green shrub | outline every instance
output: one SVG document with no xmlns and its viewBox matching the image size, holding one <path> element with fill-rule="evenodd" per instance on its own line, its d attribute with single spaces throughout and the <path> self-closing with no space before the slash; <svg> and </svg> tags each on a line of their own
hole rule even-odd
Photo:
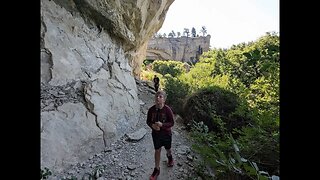
<svg viewBox="0 0 320 180">
<path fill-rule="evenodd" d="M 244 156 L 242 152 L 241 148 L 238 147 L 239 143 L 235 140 L 231 134 L 227 135 L 222 138 L 218 137 L 213 133 L 208 131 L 208 127 L 201 122 L 198 123 L 193 121 L 192 126 L 191 136 L 194 138 L 195 142 L 192 147 L 195 151 L 201 155 L 203 160 L 203 164 L 198 165 L 202 167 L 207 166 L 215 170 L 215 176 L 213 179 L 234 179 L 244 180 L 255 179 L 266 180 L 271 178 L 268 172 L 261 169 L 260 166 L 262 165 L 256 163 L 250 158 L 250 160 L 245 157 L 252 157 L 250 156 Z M 212 178 L 206 176 L 203 168 L 195 168 L 197 172 L 202 178 L 207 179 L 212 179 Z"/>
<path fill-rule="evenodd" d="M 172 61 L 174 60 L 168 61 L 161 61 L 157 60 L 152 63 L 153 69 L 155 71 L 163 75 L 169 74 L 174 77 L 176 77 L 181 74 L 186 72 L 186 68 L 184 67 L 184 63 L 183 63 L 179 61 Z"/>
<path fill-rule="evenodd" d="M 51 174 L 52 176 L 52 172 L 46 167 L 43 168 L 45 169 L 40 169 L 40 180 L 42 180 L 47 179 Z"/>
<path fill-rule="evenodd" d="M 190 125 L 191 122 L 194 121 L 198 122 L 203 121 L 205 125 L 207 125 L 210 131 L 213 131 L 217 133 L 222 133 L 222 134 L 233 131 L 233 129 L 240 128 L 245 125 L 248 124 L 249 120 L 247 117 L 243 116 L 239 113 L 236 113 L 239 106 L 239 99 L 236 94 L 226 90 L 219 87 L 212 87 L 200 90 L 187 98 L 183 106 L 183 112 L 182 114 L 185 124 Z"/>
<path fill-rule="evenodd" d="M 189 89 L 190 89 L 188 85 L 177 78 L 172 76 L 168 74 L 164 76 L 165 80 L 164 90 L 165 90 L 167 94 L 167 98 L 166 103 L 167 104 L 171 107 L 175 114 L 176 113 L 181 114 L 182 110 L 182 106 L 185 98 L 189 93 Z"/>
</svg>

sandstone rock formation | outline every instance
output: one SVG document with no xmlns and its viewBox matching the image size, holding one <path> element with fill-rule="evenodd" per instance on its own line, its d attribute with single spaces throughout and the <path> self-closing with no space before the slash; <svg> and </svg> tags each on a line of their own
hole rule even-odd
<svg viewBox="0 0 320 180">
<path fill-rule="evenodd" d="M 184 36 L 177 38 L 164 38 L 166 37 L 158 38 L 153 38 L 149 40 L 147 48 L 147 52 L 146 59 L 151 60 L 175 60 L 185 62 L 189 62 L 194 63 L 198 61 L 200 55 L 204 52 L 208 51 L 210 46 L 210 40 L 211 36 L 209 35 L 203 37 L 188 37 Z"/>
<path fill-rule="evenodd" d="M 57 172 L 76 162 L 81 162 L 92 154 L 102 150 L 136 125 L 139 120 L 140 105 L 134 76 L 139 76 L 141 64 L 145 56 L 147 41 L 161 27 L 169 7 L 174 0 L 129 0 L 125 1 L 115 0 L 71 0 L 67 1 L 59 0 L 42 0 L 41 5 L 41 94 L 41 167 L 47 167 Z"/>
</svg>

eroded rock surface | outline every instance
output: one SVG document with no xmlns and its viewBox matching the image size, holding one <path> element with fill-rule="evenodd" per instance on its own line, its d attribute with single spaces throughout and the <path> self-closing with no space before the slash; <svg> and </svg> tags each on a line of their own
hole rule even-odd
<svg viewBox="0 0 320 180">
<path fill-rule="evenodd" d="M 59 172 L 76 162 L 82 161 L 109 146 L 125 134 L 130 132 L 138 123 L 140 118 L 140 101 L 138 97 L 136 82 L 134 77 L 139 75 L 142 61 L 145 56 L 146 43 L 153 34 L 161 27 L 167 11 L 173 0 L 129 0 L 125 1 L 115 0 L 71 0 L 67 1 L 59 0 L 42 0 L 41 5 L 41 32 L 40 36 L 41 70 L 41 167 L 47 167 L 52 170 Z"/>
<path fill-rule="evenodd" d="M 211 36 L 209 35 L 202 37 L 204 36 L 198 37 L 188 37 L 184 36 L 177 38 L 164 38 L 166 37 L 158 38 L 152 38 L 148 43 L 147 50 L 147 54 L 146 58 L 150 60 L 175 60 L 183 62 L 192 63 L 196 63 L 199 59 L 200 55 L 204 52 L 209 51 L 210 45 L 210 40 Z"/>
</svg>

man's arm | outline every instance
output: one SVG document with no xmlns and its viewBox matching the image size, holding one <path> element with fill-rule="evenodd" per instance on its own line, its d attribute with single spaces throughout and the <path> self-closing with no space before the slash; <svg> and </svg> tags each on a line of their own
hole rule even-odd
<svg viewBox="0 0 320 180">
<path fill-rule="evenodd" d="M 147 117 L 147 121 L 146 122 L 148 126 L 152 129 L 156 131 L 159 131 L 160 129 L 160 127 L 156 124 L 152 122 L 152 110 L 149 109 L 148 112 Z"/>
<path fill-rule="evenodd" d="M 147 115 L 147 119 L 146 123 L 151 129 L 152 127 L 152 121 L 151 123 L 152 115 L 151 111 L 149 108 Z"/>
<path fill-rule="evenodd" d="M 163 123 L 162 122 L 162 127 L 164 128 L 168 128 L 174 126 L 173 112 L 172 111 L 170 107 L 166 106 L 166 110 L 167 122 Z"/>
</svg>

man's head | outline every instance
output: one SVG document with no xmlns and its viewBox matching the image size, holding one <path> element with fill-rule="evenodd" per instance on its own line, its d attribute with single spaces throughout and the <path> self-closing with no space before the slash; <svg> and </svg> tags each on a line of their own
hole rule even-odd
<svg viewBox="0 0 320 180">
<path fill-rule="evenodd" d="M 166 94 L 163 90 L 160 90 L 156 92 L 155 97 L 155 103 L 157 107 L 158 108 L 162 108 L 164 106 L 166 99 L 167 95 Z"/>
</svg>

